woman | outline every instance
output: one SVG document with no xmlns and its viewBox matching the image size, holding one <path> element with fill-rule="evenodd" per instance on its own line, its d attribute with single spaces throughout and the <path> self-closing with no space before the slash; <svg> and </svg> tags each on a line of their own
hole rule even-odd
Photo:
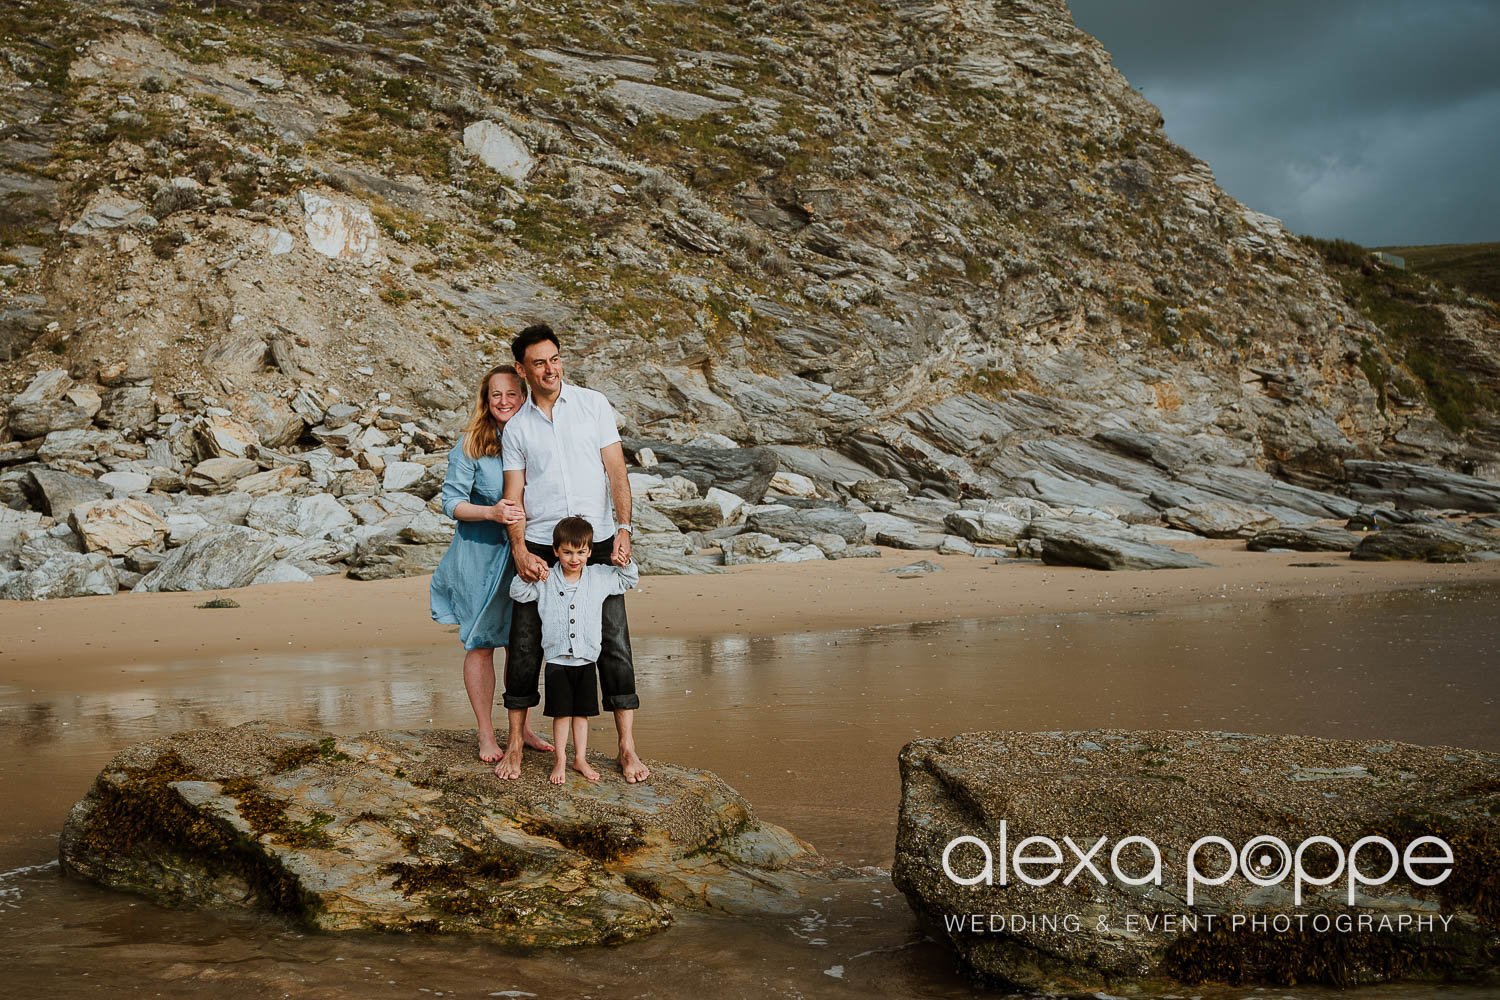
<svg viewBox="0 0 1500 1000">
<path fill-rule="evenodd" d="M 501 442 L 504 426 L 526 402 L 526 384 L 509 365 L 500 365 L 489 371 L 480 383 L 470 420 L 459 442 L 451 450 L 441 498 L 443 512 L 458 522 L 450 547 L 434 573 L 429 594 L 433 621 L 459 625 L 459 636 L 466 651 L 463 664 L 464 684 L 477 721 L 479 758 L 493 764 L 502 757 L 493 728 L 492 711 L 496 682 L 494 651 L 508 644 L 511 617 L 510 582 L 514 572 L 506 526 L 525 517 L 521 505 L 502 499 L 503 481 Z M 552 746 L 532 733 L 528 723 L 524 730 L 525 745 L 551 752 Z"/>
</svg>

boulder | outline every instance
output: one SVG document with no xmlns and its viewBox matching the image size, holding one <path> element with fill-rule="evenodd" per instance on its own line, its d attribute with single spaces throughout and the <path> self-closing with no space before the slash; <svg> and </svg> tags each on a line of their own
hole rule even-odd
<svg viewBox="0 0 1500 1000">
<path fill-rule="evenodd" d="M 719 525 L 731 525 L 739 523 L 743 518 L 745 501 L 737 495 L 715 487 L 710 487 L 704 495 L 704 500 L 717 504 L 720 510 Z"/>
<path fill-rule="evenodd" d="M 633 556 L 643 576 L 720 574 L 725 571 L 706 558 L 654 546 L 643 545 L 632 548 Z"/>
<path fill-rule="evenodd" d="M 905 484 L 896 480 L 884 479 L 866 479 L 856 481 L 849 487 L 849 491 L 854 497 L 867 504 L 873 511 L 888 511 L 892 505 L 906 500 L 908 496 L 908 489 Z"/>
<path fill-rule="evenodd" d="M 953 948 L 962 964 L 981 980 L 1013 990 L 1067 994 L 1161 992 L 1174 984 L 1229 980 L 1239 986 L 1307 984 L 1347 987 L 1403 978 L 1460 979 L 1492 975 L 1496 932 L 1492 874 L 1500 864 L 1493 818 L 1500 805 L 1500 755 L 1449 748 L 1230 733 L 1091 731 L 1038 733 L 978 733 L 910 742 L 900 754 L 902 798 L 892 879 L 933 935 Z M 1401 852 L 1423 835 L 1444 837 L 1457 855 L 1451 877 L 1434 889 L 1401 878 L 1358 887 L 1351 906 L 1346 876 L 1320 886 L 1303 883 L 1301 906 L 1295 902 L 1291 853 L 1315 836 L 1304 865 L 1321 879 L 1357 839 L 1384 835 Z M 1207 836 L 1223 837 L 1254 869 L 1230 868 L 1227 849 L 1207 844 L 1196 860 L 1200 873 L 1230 876 L 1217 886 L 1198 881 L 1188 901 L 1186 857 L 1195 842 Z M 1369 931 L 1313 928 L 1314 915 L 1374 920 Z M 1387 862 L 1379 846 L 1360 856 L 1362 870 L 1377 876 Z M 1029 864 L 1023 881 L 1013 857 L 1050 857 L 1057 844 L 1056 863 Z M 1147 838 L 1162 857 L 1159 883 L 1153 881 L 1150 848 L 1126 837 Z M 1425 932 L 1398 917 L 1450 917 Z M 1093 859 L 1094 870 L 1082 869 L 1065 837 Z M 984 850 L 994 859 L 994 879 L 983 880 Z M 1279 914 L 1292 917 L 1290 932 L 1268 923 Z"/>
<path fill-rule="evenodd" d="M 1257 533 L 1279 527 L 1280 521 L 1269 513 L 1226 501 L 1209 501 L 1201 503 L 1191 503 L 1170 507 L 1162 512 L 1161 519 L 1171 527 L 1212 538 L 1247 538 Z"/>
<path fill-rule="evenodd" d="M 19 439 L 40 437 L 54 431 L 87 427 L 101 408 L 102 402 L 97 392 L 88 387 L 75 385 L 65 370 L 53 369 L 40 372 L 8 405 L 8 422 L 11 435 Z"/>
<path fill-rule="evenodd" d="M 126 470 L 119 470 L 106 473 L 98 477 L 97 483 L 108 488 L 114 498 L 123 498 L 132 494 L 145 492 L 151 487 L 152 477 L 144 473 Z"/>
<path fill-rule="evenodd" d="M 87 596 L 107 596 L 117 593 L 119 586 L 117 574 L 108 557 L 101 553 L 82 554 L 70 552 L 58 552 L 49 556 L 37 566 L 10 575 L 0 587 L 0 599 L 19 600 L 41 600 Z"/>
<path fill-rule="evenodd" d="M 350 577 L 357 580 L 381 580 L 421 575 L 433 572 L 448 550 L 448 544 L 405 544 L 394 534 L 381 534 L 358 546 L 348 562 Z"/>
<path fill-rule="evenodd" d="M 249 395 L 238 409 L 242 418 L 250 426 L 259 442 L 270 448 L 283 448 L 296 442 L 306 427 L 303 416 L 284 400 L 278 397 L 257 391 Z M 319 418 L 321 420 L 321 410 L 317 410 Z"/>
<path fill-rule="evenodd" d="M 79 504 L 109 498 L 112 494 L 110 488 L 90 478 L 37 466 L 29 469 L 27 477 L 21 481 L 21 486 L 33 508 L 54 518 L 61 519 L 66 517 L 71 509 Z"/>
<path fill-rule="evenodd" d="M 305 497 L 270 495 L 259 497 L 251 504 L 245 515 L 245 525 L 273 535 L 293 535 L 311 539 L 324 538 L 336 530 L 354 523 L 356 518 L 333 497 L 323 492 Z"/>
<path fill-rule="evenodd" d="M 295 466 L 279 466 L 278 467 L 244 477 L 236 482 L 236 489 L 252 496 L 260 496 L 292 489 L 310 481 L 299 474 Z"/>
<path fill-rule="evenodd" d="M 135 591 L 194 591 L 236 588 L 249 585 L 261 571 L 277 557 L 281 546 L 276 539 L 250 528 L 236 525 L 221 525 L 196 532 L 182 547 L 175 549 L 135 587 Z"/>
<path fill-rule="evenodd" d="M 1040 556 L 1048 565 L 1074 565 L 1103 570 L 1122 570 L 1196 568 L 1212 565 L 1194 556 L 1160 544 L 1119 537 L 1085 534 L 1080 530 L 1048 530 L 1040 536 Z"/>
<path fill-rule="evenodd" d="M 486 166 L 515 183 L 524 181 L 535 165 L 535 159 L 523 139 L 497 122 L 482 119 L 469 125 L 463 131 L 463 143 L 466 150 L 477 158 Z"/>
<path fill-rule="evenodd" d="M 304 213 L 304 232 L 311 248 L 326 257 L 369 265 L 380 260 L 378 231 L 367 206 L 345 199 L 334 199 L 310 190 L 299 192 L 299 200 Z"/>
<path fill-rule="evenodd" d="M 168 905 L 267 913 L 306 929 L 327 932 L 376 931 L 475 935 L 506 949 L 622 943 L 667 928 L 678 909 L 756 916 L 800 914 L 836 877 L 874 886 L 874 879 L 827 868 L 809 846 L 781 828 L 762 823 L 735 791 L 711 773 L 655 762 L 648 788 L 627 785 L 611 760 L 595 757 L 602 779 L 594 784 L 572 775 L 562 787 L 549 784 L 544 763 L 532 759 L 517 781 L 500 781 L 474 758 L 472 732 L 372 732 L 347 737 L 250 722 L 237 728 L 186 732 L 129 748 L 115 757 L 69 814 L 59 843 L 63 873 Z"/>
<path fill-rule="evenodd" d="M 95 419 L 100 426 L 123 431 L 152 428 L 157 418 L 158 409 L 150 385 L 122 385 L 107 391 L 104 396 L 102 406 Z"/>
<path fill-rule="evenodd" d="M 679 531 L 710 531 L 723 525 L 723 509 L 718 502 L 705 500 L 669 501 L 655 501 L 655 508 L 668 518 Z"/>
<path fill-rule="evenodd" d="M 69 462 L 88 463 L 116 454 L 117 450 L 131 451 L 130 446 L 124 446 L 119 432 L 111 430 L 96 430 L 89 427 L 51 431 L 37 448 L 36 456 L 39 461 L 56 465 Z"/>
<path fill-rule="evenodd" d="M 866 526 L 867 536 L 877 545 L 908 550 L 936 550 L 947 536 L 942 530 L 935 530 L 918 524 L 892 513 L 868 512 L 857 515 Z"/>
<path fill-rule="evenodd" d="M 214 495 L 234 490 L 239 480 L 259 471 L 258 465 L 252 460 L 227 456 L 207 459 L 197 464 L 186 478 L 186 486 L 193 493 Z"/>
<path fill-rule="evenodd" d="M 386 464 L 381 481 L 382 489 L 388 492 L 403 491 L 421 482 L 427 472 L 427 466 L 413 462 L 397 461 Z"/>
<path fill-rule="evenodd" d="M 1344 461 L 1347 491 L 1355 500 L 1371 504 L 1388 504 L 1407 509 L 1453 509 L 1485 513 L 1500 511 L 1500 484 L 1436 467 L 1397 462 L 1354 460 Z"/>
<path fill-rule="evenodd" d="M 809 543 L 815 535 L 826 533 L 839 535 L 850 544 L 862 544 L 867 536 L 865 523 L 858 514 L 836 507 L 813 508 L 755 512 L 747 518 L 748 530 L 770 535 L 784 542 Z"/>
<path fill-rule="evenodd" d="M 1013 545 L 1025 527 L 1025 522 L 1006 513 L 968 510 L 961 509 L 945 515 L 943 525 L 947 530 L 973 543 L 992 545 Z"/>
<path fill-rule="evenodd" d="M 1500 552 L 1500 532 L 1464 529 L 1440 523 L 1412 523 L 1393 526 L 1365 536 L 1351 552 L 1351 559 L 1364 561 L 1414 560 L 1441 563 L 1476 561 L 1487 553 Z"/>
<path fill-rule="evenodd" d="M 209 414 L 197 431 L 205 450 L 211 457 L 224 458 L 244 458 L 260 445 L 256 430 L 248 424 L 232 416 Z"/>
<path fill-rule="evenodd" d="M 1246 547 L 1252 551 L 1266 551 L 1272 549 L 1290 549 L 1298 551 L 1352 551 L 1365 536 L 1339 527 L 1312 525 L 1281 527 L 1256 533 L 1247 540 Z"/>
<path fill-rule="evenodd" d="M 738 565 L 773 561 L 786 547 L 781 541 L 767 534 L 750 531 L 723 540 L 721 544 L 725 565 Z"/>
<path fill-rule="evenodd" d="M 681 475 L 695 483 L 701 496 L 713 487 L 735 494 L 750 503 L 760 503 L 779 467 L 776 453 L 764 448 L 719 448 L 678 445 L 653 440 L 627 439 L 625 448 L 632 454 L 637 454 L 642 447 L 649 447 L 657 459 L 653 474 L 663 477 Z"/>
<path fill-rule="evenodd" d="M 102 551 L 111 556 L 122 556 L 132 549 L 143 547 L 155 547 L 163 542 L 169 530 L 167 522 L 148 504 L 136 499 L 108 499 L 78 505 L 71 510 L 69 519 L 73 529 L 82 540 L 85 548 L 88 552 Z"/>
<path fill-rule="evenodd" d="M 777 494 L 811 499 L 817 496 L 817 485 L 811 478 L 794 472 L 778 471 L 772 478 L 768 488 L 770 492 Z"/>
<path fill-rule="evenodd" d="M 81 237 L 91 237 L 106 234 L 110 231 L 142 223 L 152 217 L 143 203 L 111 191 L 104 190 L 95 193 L 78 217 L 66 230 L 68 234 Z"/>
</svg>

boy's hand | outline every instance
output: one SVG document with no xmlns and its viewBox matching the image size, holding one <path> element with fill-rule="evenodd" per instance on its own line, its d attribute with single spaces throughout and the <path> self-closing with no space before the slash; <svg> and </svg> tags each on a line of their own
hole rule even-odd
<svg viewBox="0 0 1500 1000">
<path fill-rule="evenodd" d="M 631 561 L 631 532 L 621 529 L 616 532 L 613 543 L 612 560 L 614 565 L 623 567 Z"/>
</svg>

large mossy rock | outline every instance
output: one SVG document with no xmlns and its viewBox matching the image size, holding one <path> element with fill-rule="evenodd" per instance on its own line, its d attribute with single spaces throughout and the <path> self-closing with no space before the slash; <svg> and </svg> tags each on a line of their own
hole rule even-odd
<svg viewBox="0 0 1500 1000">
<path fill-rule="evenodd" d="M 548 947 L 622 942 L 665 928 L 677 906 L 747 914 L 793 912 L 831 873 L 809 846 L 782 829 L 758 822 L 740 795 L 711 773 L 658 763 L 648 783 L 629 786 L 609 761 L 595 761 L 603 776 L 595 785 L 574 774 L 561 788 L 547 783 L 551 757 L 528 753 L 522 779 L 504 783 L 476 759 L 471 731 L 373 732 L 347 738 L 250 722 L 238 728 L 184 732 L 127 749 L 112 761 L 69 815 L 59 848 L 64 872 L 168 905 L 270 911 L 311 929 L 478 933 L 508 945 Z"/>
<path fill-rule="evenodd" d="M 1500 974 L 1500 755 L 1448 748 L 1225 733 L 1095 731 L 1063 733 L 977 733 L 910 743 L 901 751 L 902 799 L 893 880 L 915 911 L 978 978 L 1014 988 L 1079 992 L 1203 982 L 1354 985 L 1408 979 L 1495 981 Z M 1360 888 L 1350 907 L 1344 877 L 1323 889 L 1305 885 L 1300 907 L 1293 900 L 1293 878 L 1258 886 L 1238 873 L 1222 886 L 1198 885 L 1191 907 L 1185 893 L 1188 850 L 1202 836 L 1221 836 L 1239 848 L 1263 834 L 1278 837 L 1293 849 L 1315 834 L 1335 839 L 1346 850 L 1363 836 L 1382 835 L 1401 849 L 1424 834 L 1445 838 L 1456 856 L 1451 876 L 1436 888 L 1423 888 L 1398 873 L 1388 884 Z M 999 885 L 1001 821 L 1005 821 L 1008 856 L 1029 836 L 1057 842 L 1062 865 L 1026 869 L 1034 879 L 1058 870 L 1050 885 L 1024 885 L 1010 866 L 1007 885 Z M 1118 843 L 1132 834 L 1149 838 L 1163 854 L 1162 884 L 1132 886 L 1117 878 L 1109 858 Z M 993 884 L 960 885 L 944 871 L 943 851 L 958 836 L 978 837 L 996 859 Z M 1318 916 L 1449 918 L 1446 925 L 1318 931 L 1307 922 Z M 966 842 L 954 848 L 949 865 L 961 881 L 982 873 L 984 853 Z M 1083 871 L 1064 885 L 1079 859 L 1062 841 L 1066 835 L 1085 852 L 1102 836 L 1109 840 L 1093 858 L 1106 883 Z M 1138 878 L 1151 869 L 1142 845 L 1130 845 L 1121 853 L 1121 873 Z M 1196 867 L 1212 876 L 1226 870 L 1229 856 L 1222 848 L 1205 848 Z M 1253 917 L 1305 916 L 1302 928 L 1256 930 Z M 1305 868 L 1332 872 L 1335 856 L 1327 846 L 1310 849 Z M 1378 847 L 1361 856 L 1361 870 L 1378 877 L 1389 859 Z M 1047 854 L 1046 845 L 1032 845 L 1027 855 Z M 1014 915 L 1057 921 L 1012 922 Z M 1180 919 L 1197 917 L 1196 930 Z"/>
</svg>

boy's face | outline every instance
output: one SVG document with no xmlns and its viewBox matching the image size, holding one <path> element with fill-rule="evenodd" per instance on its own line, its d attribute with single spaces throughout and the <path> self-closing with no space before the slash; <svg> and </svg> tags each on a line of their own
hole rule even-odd
<svg viewBox="0 0 1500 1000">
<path fill-rule="evenodd" d="M 579 572 L 585 565 L 589 557 L 591 548 L 589 544 L 570 545 L 566 544 L 555 548 L 555 552 L 564 571 L 570 575 Z"/>
</svg>

